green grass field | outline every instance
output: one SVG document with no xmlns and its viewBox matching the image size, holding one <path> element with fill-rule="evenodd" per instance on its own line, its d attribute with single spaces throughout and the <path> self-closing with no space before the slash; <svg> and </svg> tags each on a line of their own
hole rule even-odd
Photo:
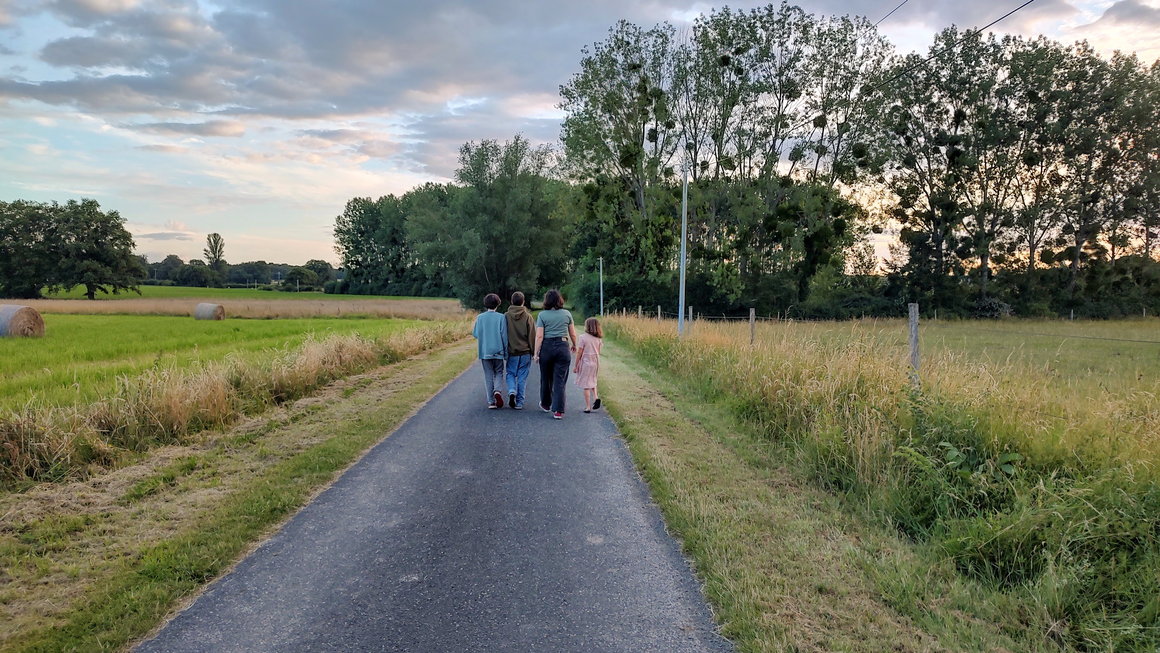
<svg viewBox="0 0 1160 653">
<path fill-rule="evenodd" d="M 119 374 L 132 376 L 154 365 L 188 367 L 196 363 L 223 359 L 228 355 L 254 355 L 269 349 L 298 345 L 311 333 L 319 337 L 334 334 L 358 333 L 367 337 L 377 337 L 419 323 L 411 320 L 313 318 L 305 319 L 201 321 L 180 317 L 124 315 L 49 315 L 45 315 L 47 336 L 36 339 L 0 339 L 0 410 L 19 408 L 31 402 L 37 405 L 69 405 L 89 402 L 107 394 L 114 388 Z"/>
<path fill-rule="evenodd" d="M 140 286 L 141 294 L 133 292 L 123 292 L 117 295 L 96 293 L 96 300 L 116 300 L 138 298 L 179 298 L 253 300 L 258 299 L 267 301 L 293 299 L 317 301 L 322 300 L 347 300 L 362 301 L 380 299 L 402 300 L 416 298 L 391 296 L 329 294 L 319 292 L 305 292 L 299 293 L 240 288 L 211 288 L 168 286 Z M 86 299 L 83 286 L 78 286 L 68 292 L 52 293 L 45 293 L 44 297 L 50 299 Z M 444 301 L 455 302 L 453 298 Z"/>
</svg>

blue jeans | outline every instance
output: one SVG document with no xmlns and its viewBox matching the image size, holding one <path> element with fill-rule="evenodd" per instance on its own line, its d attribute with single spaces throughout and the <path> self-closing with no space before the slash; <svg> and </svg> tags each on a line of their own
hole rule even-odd
<svg viewBox="0 0 1160 653">
<path fill-rule="evenodd" d="M 516 406 L 523 406 L 525 397 L 525 391 L 527 378 L 532 364 L 532 355 L 513 356 L 507 359 L 506 370 L 507 385 L 509 395 L 516 394 Z"/>
</svg>

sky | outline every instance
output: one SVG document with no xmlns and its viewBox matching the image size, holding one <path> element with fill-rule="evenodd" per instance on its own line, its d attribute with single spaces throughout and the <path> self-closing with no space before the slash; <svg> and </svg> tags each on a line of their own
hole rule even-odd
<svg viewBox="0 0 1160 653">
<path fill-rule="evenodd" d="M 558 89 L 578 68 L 582 46 L 601 40 L 613 23 L 622 18 L 647 26 L 666 20 L 680 28 L 719 4 L 657 0 L 424 0 L 0 0 L 0 201 L 93 198 L 124 216 L 140 252 L 154 262 L 173 252 L 185 259 L 200 257 L 208 232 L 224 236 L 228 261 L 262 260 L 300 264 L 315 257 L 338 263 L 330 229 L 349 197 L 399 194 L 426 181 L 445 182 L 452 176 L 459 147 L 468 140 L 507 139 L 520 132 L 536 143 L 555 143 L 559 133 Z M 1065 42 L 1087 39 L 1107 56 L 1115 50 L 1133 51 L 1149 62 L 1160 58 L 1160 0 L 1039 0 L 995 27 L 994 31 L 1046 35 Z M 926 50 L 936 30 L 954 24 L 964 29 L 984 25 L 1020 4 L 1023 0 L 910 0 L 879 26 L 900 51 Z M 860 14 L 877 21 L 901 0 L 804 0 L 798 4 L 815 15 Z M 747 9 L 767 2 L 730 2 L 729 6 Z"/>
</svg>

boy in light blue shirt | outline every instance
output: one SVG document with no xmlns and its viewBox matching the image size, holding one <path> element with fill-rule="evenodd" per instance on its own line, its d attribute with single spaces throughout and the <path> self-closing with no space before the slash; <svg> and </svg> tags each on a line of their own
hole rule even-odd
<svg viewBox="0 0 1160 653">
<path fill-rule="evenodd" d="M 486 311 L 477 317 L 473 330 L 473 335 L 478 341 L 478 355 L 484 369 L 486 390 L 490 409 L 502 408 L 504 404 L 501 389 L 506 388 L 505 373 L 505 362 L 508 350 L 508 329 L 506 316 L 496 311 L 501 302 L 499 296 L 493 293 L 486 296 L 484 300 Z"/>
</svg>

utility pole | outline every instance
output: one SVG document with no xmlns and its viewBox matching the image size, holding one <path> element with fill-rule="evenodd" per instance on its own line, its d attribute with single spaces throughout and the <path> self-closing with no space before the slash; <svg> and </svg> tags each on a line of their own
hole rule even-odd
<svg viewBox="0 0 1160 653">
<path fill-rule="evenodd" d="M 682 231 L 680 253 L 679 296 L 678 319 L 678 336 L 683 337 L 685 330 L 684 320 L 685 302 L 686 258 L 687 224 L 688 166 L 688 157 L 687 152 L 682 163 L 683 179 L 682 204 Z"/>
<path fill-rule="evenodd" d="M 603 281 L 603 261 L 602 257 L 599 257 L 600 272 L 599 273 L 600 301 L 600 314 L 603 319 L 604 316 L 604 304 Z"/>
</svg>

